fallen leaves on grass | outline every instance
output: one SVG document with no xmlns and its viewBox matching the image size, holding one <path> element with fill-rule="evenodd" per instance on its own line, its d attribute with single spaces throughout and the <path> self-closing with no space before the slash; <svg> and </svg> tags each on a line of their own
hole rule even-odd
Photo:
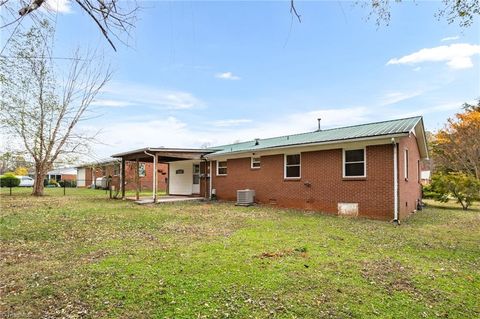
<svg viewBox="0 0 480 319">
<path fill-rule="evenodd" d="M 395 291 L 402 291 L 414 294 L 418 294 L 417 290 L 412 280 L 411 273 L 414 271 L 409 267 L 403 265 L 398 261 L 389 258 L 385 259 L 372 261 L 364 261 L 361 273 L 362 277 L 367 280 L 370 284 L 379 286 L 387 290 L 389 294 L 393 293 Z"/>
</svg>

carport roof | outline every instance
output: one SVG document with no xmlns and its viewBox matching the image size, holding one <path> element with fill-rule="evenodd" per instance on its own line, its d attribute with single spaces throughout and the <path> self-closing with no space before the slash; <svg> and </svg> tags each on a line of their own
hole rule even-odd
<svg viewBox="0 0 480 319">
<path fill-rule="evenodd" d="M 117 158 L 122 158 L 126 160 L 134 160 L 138 159 L 139 161 L 148 162 L 152 162 L 152 156 L 145 153 L 156 154 L 160 158 L 159 161 L 171 161 L 182 160 L 197 159 L 201 159 L 203 155 L 211 153 L 217 150 L 213 149 L 200 149 L 178 148 L 162 148 L 164 147 L 154 148 L 148 147 L 112 155 L 112 157 Z"/>
</svg>

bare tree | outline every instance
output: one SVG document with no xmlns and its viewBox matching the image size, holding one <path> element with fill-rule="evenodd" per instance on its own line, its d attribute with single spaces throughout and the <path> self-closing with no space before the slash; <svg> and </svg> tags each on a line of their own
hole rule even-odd
<svg viewBox="0 0 480 319">
<path fill-rule="evenodd" d="M 111 72 L 94 63 L 93 55 L 87 55 L 81 57 L 78 51 L 69 59 L 68 70 L 64 76 L 63 81 L 59 80 L 59 70 L 55 67 L 49 51 L 48 39 L 53 35 L 53 29 L 45 20 L 40 27 L 33 27 L 27 32 L 15 36 L 8 57 L 0 57 L 0 80 L 2 84 L 2 89 L 0 101 L 0 123 L 6 132 L 11 143 L 18 141 L 25 153 L 29 155 L 34 163 L 36 175 L 33 195 L 43 195 L 43 181 L 46 173 L 57 159 L 66 159 L 68 156 L 85 152 L 92 137 L 81 132 L 77 127 L 78 123 L 87 118 L 87 110 L 95 97 L 110 78 Z"/>
<path fill-rule="evenodd" d="M 72 0 L 77 6 L 83 12 L 91 19 L 114 50 L 117 51 L 113 38 L 125 44 L 125 36 L 129 37 L 131 31 L 135 24 L 139 7 L 135 0 Z M 45 18 L 46 11 L 40 11 L 41 8 L 55 10 L 55 8 L 48 8 L 48 0 L 0 0 L 0 7 L 7 11 L 7 15 L 2 18 L 1 28 L 11 25 L 17 25 L 21 23 L 24 17 L 30 16 L 34 22 L 41 21 Z"/>
</svg>

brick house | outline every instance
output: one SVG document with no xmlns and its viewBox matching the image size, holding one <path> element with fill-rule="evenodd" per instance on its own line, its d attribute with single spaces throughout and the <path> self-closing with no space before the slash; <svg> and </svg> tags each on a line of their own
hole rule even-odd
<svg viewBox="0 0 480 319">
<path fill-rule="evenodd" d="M 91 187 L 97 178 L 102 177 L 111 177 L 111 185 L 119 190 L 120 184 L 121 160 L 109 158 L 95 162 L 79 165 L 77 168 L 77 187 Z M 139 190 L 152 190 L 153 176 L 153 163 L 139 162 Z M 136 190 L 135 175 L 136 162 L 126 162 L 126 190 Z M 157 166 L 157 191 L 165 191 L 167 183 L 167 164 L 161 164 Z"/>
<path fill-rule="evenodd" d="M 113 155 L 123 160 L 151 160 L 155 166 L 162 162 L 168 165 L 168 193 L 174 195 L 195 195 L 207 197 L 214 195 L 221 200 L 236 200 L 237 190 L 248 189 L 255 190 L 255 202 L 290 208 L 297 208 L 335 214 L 361 216 L 378 219 L 399 221 L 415 210 L 421 198 L 420 161 L 429 157 L 422 116 L 351 126 L 264 139 L 226 145 L 205 149 L 181 149 L 149 148 Z M 152 158 L 143 154 L 148 153 Z"/>
<path fill-rule="evenodd" d="M 46 179 L 47 181 L 54 180 L 58 182 L 63 181 L 76 181 L 77 173 L 77 172 L 76 168 L 71 167 L 68 167 L 64 168 L 59 168 L 48 171 L 46 175 Z"/>
</svg>

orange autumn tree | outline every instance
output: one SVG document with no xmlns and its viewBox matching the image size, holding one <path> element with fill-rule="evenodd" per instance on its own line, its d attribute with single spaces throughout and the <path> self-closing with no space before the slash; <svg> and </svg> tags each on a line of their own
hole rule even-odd
<svg viewBox="0 0 480 319">
<path fill-rule="evenodd" d="M 463 112 L 456 114 L 454 118 L 450 118 L 444 128 L 435 134 L 435 140 L 432 147 L 435 163 L 438 169 L 448 172 L 451 171 L 458 171 L 473 175 L 480 180 L 480 98 L 476 104 L 471 104 L 465 103 L 463 107 Z"/>
</svg>

